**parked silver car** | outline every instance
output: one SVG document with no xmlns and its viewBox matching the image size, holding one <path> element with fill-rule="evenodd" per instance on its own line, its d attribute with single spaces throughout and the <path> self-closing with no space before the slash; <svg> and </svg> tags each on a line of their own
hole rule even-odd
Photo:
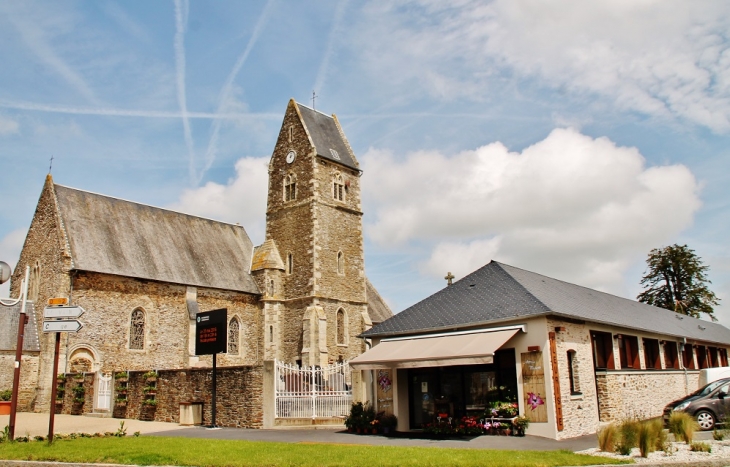
<svg viewBox="0 0 730 467">
<path fill-rule="evenodd" d="M 695 417 L 701 429 L 705 431 L 713 429 L 716 424 L 721 424 L 725 422 L 726 417 L 730 412 L 730 378 L 724 378 L 710 383 L 691 394 L 669 404 L 665 408 L 663 414 L 663 418 L 665 426 L 667 425 L 670 415 L 674 411 L 683 411 L 692 415 Z"/>
</svg>

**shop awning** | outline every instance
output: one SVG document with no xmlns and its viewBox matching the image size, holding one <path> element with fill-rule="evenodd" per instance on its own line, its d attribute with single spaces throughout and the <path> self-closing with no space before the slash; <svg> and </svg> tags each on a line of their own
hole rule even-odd
<svg viewBox="0 0 730 467">
<path fill-rule="evenodd" d="M 350 361 L 350 366 L 356 370 L 371 369 L 437 367 L 459 365 L 488 364 L 493 362 L 494 353 L 522 328 L 479 332 L 444 334 L 433 336 L 416 336 L 405 338 L 384 339 L 380 343 L 356 358 Z"/>
</svg>

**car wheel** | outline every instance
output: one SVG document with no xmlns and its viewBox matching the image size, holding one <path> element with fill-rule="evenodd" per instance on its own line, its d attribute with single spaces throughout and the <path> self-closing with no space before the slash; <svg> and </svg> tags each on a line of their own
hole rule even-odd
<svg viewBox="0 0 730 467">
<path fill-rule="evenodd" d="M 700 410 L 702 411 L 697 412 L 695 416 L 698 424 L 699 424 L 701 430 L 705 431 L 712 430 L 715 425 L 715 419 L 714 415 L 710 412 L 705 410 Z"/>
</svg>

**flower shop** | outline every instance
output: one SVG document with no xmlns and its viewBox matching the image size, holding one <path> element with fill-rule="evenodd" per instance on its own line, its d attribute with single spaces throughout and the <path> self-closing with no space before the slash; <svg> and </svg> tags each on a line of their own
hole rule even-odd
<svg viewBox="0 0 730 467">
<path fill-rule="evenodd" d="M 518 353 L 516 348 L 526 347 L 527 337 L 522 324 L 503 328 L 437 335 L 419 336 L 392 340 L 383 339 L 369 351 L 350 362 L 353 368 L 370 375 L 362 379 L 373 381 L 372 395 L 369 399 L 373 414 L 392 413 L 398 417 L 397 431 L 418 431 L 429 437 L 436 438 L 457 436 L 504 435 L 523 436 L 531 423 L 547 423 L 546 392 L 542 352 L 535 346 L 530 351 Z M 524 368 L 519 376 L 517 368 Z M 479 349 L 476 353 L 469 348 Z"/>
<path fill-rule="evenodd" d="M 596 433 L 601 423 L 637 417 L 647 419 L 661 416 L 665 405 L 698 389 L 700 369 L 718 366 L 730 347 L 730 330 L 721 325 L 576 285 L 494 261 L 488 264 L 359 335 L 372 345 L 366 352 L 350 361 L 351 368 L 361 372 L 359 379 L 370 383 L 365 399 L 379 412 L 392 413 L 397 416 L 397 430 L 426 432 L 446 436 L 453 434 L 524 434 L 563 439 Z"/>
</svg>

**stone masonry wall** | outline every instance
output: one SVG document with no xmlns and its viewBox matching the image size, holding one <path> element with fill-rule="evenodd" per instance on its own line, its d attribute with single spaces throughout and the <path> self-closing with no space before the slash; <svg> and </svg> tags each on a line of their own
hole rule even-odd
<svg viewBox="0 0 730 467">
<path fill-rule="evenodd" d="M 564 429 L 558 433 L 558 439 L 563 439 L 595 433 L 599 425 L 598 412 L 598 401 L 594 373 L 591 340 L 589 330 L 585 324 L 569 322 L 553 318 L 547 320 L 548 329 L 552 331 L 558 326 L 564 327 L 565 331 L 556 332 L 556 344 Z M 580 394 L 571 394 L 571 390 L 568 367 L 568 350 L 574 351 L 577 362 L 577 372 Z"/>
<path fill-rule="evenodd" d="M 283 295 L 288 298 L 307 296 L 311 295 L 313 290 L 313 251 L 314 245 L 313 240 L 313 187 L 314 179 L 313 174 L 316 157 L 305 130 L 299 119 L 294 106 L 290 103 L 285 114 L 278 140 L 275 146 L 269 166 L 269 189 L 268 193 L 266 237 L 273 239 L 286 266 L 289 253 L 293 256 L 293 271 L 290 275 L 287 270 L 282 276 Z M 296 199 L 288 201 L 284 200 L 284 179 L 289 175 L 294 175 L 296 179 Z M 292 150 L 296 152 L 296 158 L 291 164 L 286 162 L 286 154 Z M 289 141 L 289 127 L 292 132 L 292 137 Z"/>
<path fill-rule="evenodd" d="M 212 420 L 211 404 L 212 398 L 212 368 L 197 368 L 195 369 L 163 370 L 157 372 L 157 377 L 149 378 L 143 371 L 131 372 L 124 378 L 115 375 L 114 386 L 113 411 L 114 417 L 179 423 L 180 402 L 203 401 L 203 424 L 210 424 Z M 217 368 L 217 402 L 216 425 L 229 427 L 260 428 L 263 422 L 263 367 L 260 365 Z M 57 413 L 73 414 L 88 413 L 93 410 L 93 389 L 94 375 L 85 375 L 84 380 L 79 380 L 76 375 L 68 374 L 64 383 L 65 393 L 57 407 Z M 73 388 L 82 384 L 86 391 L 84 403 L 75 403 Z M 154 400 L 153 404 L 143 402 Z"/>
<path fill-rule="evenodd" d="M 626 371 L 598 371 L 596 376 L 600 406 L 600 422 L 620 421 L 627 418 L 638 418 L 643 419 L 661 416 L 664 408 L 668 403 L 678 399 L 698 388 L 699 371 L 688 371 L 685 378 L 684 371 Z"/>
<path fill-rule="evenodd" d="M 37 351 L 30 354 L 25 353 L 22 355 L 18 399 L 18 411 L 30 411 L 35 398 L 35 394 L 38 381 L 38 370 L 40 359 Z M 0 353 L 0 391 L 13 388 L 15 352 L 4 351 Z"/>
<path fill-rule="evenodd" d="M 39 384 L 31 404 L 32 411 L 48 411 L 50 399 L 50 382 L 55 375 L 52 375 L 54 340 L 53 333 L 44 334 L 41 329 L 43 318 L 43 310 L 48 298 L 57 297 L 68 297 L 70 282 L 68 272 L 70 265 L 70 256 L 57 213 L 55 194 L 52 178 L 48 175 L 45 183 L 19 259 L 11 279 L 10 297 L 18 297 L 21 292 L 21 282 L 25 274 L 26 266 L 30 266 L 31 272 L 36 264 L 40 265 L 40 276 L 31 275 L 29 287 L 29 298 L 37 304 L 35 308 L 41 351 L 38 361 L 36 380 Z"/>
<path fill-rule="evenodd" d="M 190 327 L 195 322 L 190 320 L 185 300 L 186 287 L 176 285 L 93 273 L 79 273 L 74 280 L 74 303 L 83 307 L 87 311 L 80 319 L 85 325 L 78 333 L 68 335 L 68 361 L 73 361 L 75 353 L 84 350 L 90 350 L 97 360 L 95 370 L 110 372 L 156 368 L 184 368 L 189 366 L 190 350 Z M 239 316 L 241 325 L 241 350 L 238 356 L 226 355 L 220 359 L 222 366 L 248 363 L 253 364 L 262 352 L 260 315 L 256 296 L 240 293 L 198 289 L 198 306 L 201 311 L 222 308 L 228 308 L 228 317 Z M 132 311 L 139 308 L 145 312 L 145 341 L 144 350 L 129 349 L 130 318 Z"/>
<path fill-rule="evenodd" d="M 303 319 L 309 306 L 323 307 L 327 321 L 327 336 L 328 358 L 332 361 L 351 358 L 361 353 L 365 346 L 355 336 L 363 331 L 361 313 L 366 307 L 359 172 L 316 156 L 305 129 L 300 120 L 294 102 L 289 102 L 269 166 L 269 191 L 267 209 L 267 239 L 274 239 L 285 265 L 290 252 L 294 257 L 292 275 L 285 271 L 282 275 L 283 294 L 274 320 L 274 309 L 267 311 L 269 323 L 275 323 L 276 349 L 266 354 L 292 363 L 301 357 Z M 348 315 L 347 345 L 338 345 L 336 341 L 336 312 L 341 307 Z M 287 202 L 284 198 L 284 178 L 291 174 L 296 175 L 297 199 Z M 337 174 L 342 175 L 346 188 L 344 201 L 335 200 L 332 191 L 333 180 Z M 337 271 L 337 252 L 344 253 L 344 274 Z M 286 154 L 292 150 L 298 155 L 292 164 L 286 162 Z"/>
<path fill-rule="evenodd" d="M 93 412 L 94 400 L 93 402 L 94 390 L 95 374 L 91 373 L 87 374 L 83 373 L 70 373 L 65 375 L 65 379 L 55 380 L 55 384 L 57 384 L 57 393 L 55 405 L 56 413 L 79 415 Z M 83 388 L 83 394 L 77 391 Z"/>
</svg>

